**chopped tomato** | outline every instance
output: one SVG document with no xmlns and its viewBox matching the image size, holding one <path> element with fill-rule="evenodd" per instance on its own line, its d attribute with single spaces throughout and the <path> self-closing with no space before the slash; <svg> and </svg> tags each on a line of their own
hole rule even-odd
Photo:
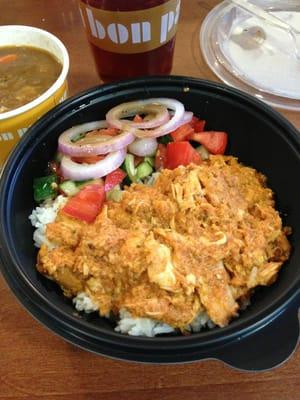
<svg viewBox="0 0 300 400">
<path fill-rule="evenodd" d="M 192 128 L 193 128 L 195 132 L 202 132 L 204 129 L 206 122 L 205 120 L 201 120 L 198 118 L 194 116 L 193 117 L 189 124 L 190 124 Z"/>
<path fill-rule="evenodd" d="M 136 114 L 133 120 L 133 122 L 139 123 L 143 122 L 143 119 L 140 115 Z"/>
<path fill-rule="evenodd" d="M 199 120 L 200 119 L 195 116 L 193 116 L 191 121 L 188 123 L 190 124 L 193 129 L 195 125 Z"/>
<path fill-rule="evenodd" d="M 192 140 L 198 142 L 204 146 L 205 146 L 208 151 L 213 154 L 224 154 L 227 144 L 228 140 L 228 136 L 227 133 L 223 132 L 215 131 L 205 131 L 207 132 L 195 133 L 189 137 L 189 140 Z"/>
<path fill-rule="evenodd" d="M 70 198 L 62 209 L 63 212 L 70 216 L 83 221 L 90 223 L 94 221 L 101 210 L 105 199 L 105 195 L 104 186 L 99 184 L 92 184 L 86 186 L 78 193 L 74 196 Z"/>
<path fill-rule="evenodd" d="M 194 130 L 190 124 L 191 123 L 186 123 L 178 128 L 172 132 L 170 134 L 174 141 L 175 142 L 183 141 L 190 135 L 194 133 Z"/>
<path fill-rule="evenodd" d="M 74 162 L 81 163 L 93 164 L 99 161 L 100 161 L 106 157 L 105 155 L 93 155 L 95 156 L 91 156 L 73 157 L 71 158 Z"/>
<path fill-rule="evenodd" d="M 156 152 L 155 161 L 155 169 L 158 170 L 164 168 L 165 161 L 166 155 L 166 146 L 163 144 L 158 144 L 158 148 Z"/>
<path fill-rule="evenodd" d="M 195 122 L 194 127 L 193 125 L 194 129 L 194 130 L 196 133 L 203 132 L 206 124 L 206 121 L 204 120 L 197 120 L 199 121 Z"/>
<path fill-rule="evenodd" d="M 126 173 L 121 169 L 119 168 L 117 169 L 106 176 L 105 181 L 104 187 L 105 191 L 106 192 L 110 190 L 114 187 L 122 182 L 126 175 Z"/>
<path fill-rule="evenodd" d="M 167 145 L 166 158 L 164 167 L 170 169 L 174 169 L 181 165 L 186 166 L 192 163 L 196 164 L 200 164 L 202 161 L 200 154 L 194 149 L 188 141 L 184 141 L 180 142 L 172 142 Z"/>
</svg>

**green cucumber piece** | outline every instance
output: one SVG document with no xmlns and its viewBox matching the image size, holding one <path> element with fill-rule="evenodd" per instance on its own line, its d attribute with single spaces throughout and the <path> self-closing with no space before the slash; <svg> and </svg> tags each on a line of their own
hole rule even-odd
<svg viewBox="0 0 300 400">
<path fill-rule="evenodd" d="M 119 184 L 112 189 L 106 193 L 106 197 L 109 201 L 110 200 L 117 202 L 120 202 L 122 198 L 122 191 Z"/>
<path fill-rule="evenodd" d="M 147 162 L 143 161 L 142 163 L 138 165 L 137 169 L 137 173 L 136 175 L 137 179 L 143 179 L 147 177 L 152 174 L 153 170 L 152 166 Z"/>
<path fill-rule="evenodd" d="M 86 186 L 92 184 L 103 184 L 103 180 L 100 178 L 94 178 L 96 179 L 91 179 L 79 181 L 75 181 L 76 186 L 80 189 L 81 189 Z"/>
<path fill-rule="evenodd" d="M 65 195 L 69 196 L 73 196 L 77 194 L 80 190 L 80 189 L 76 184 L 75 182 L 70 180 L 67 180 L 63 182 L 59 185 L 60 192 L 61 190 Z"/>
<path fill-rule="evenodd" d="M 156 158 L 147 156 L 145 157 L 144 158 L 144 162 L 147 162 L 153 169 L 155 165 L 155 159 Z"/>
<path fill-rule="evenodd" d="M 131 154 L 127 154 L 125 160 L 125 166 L 126 172 L 128 176 L 132 182 L 136 182 L 137 180 L 137 175 L 136 177 L 137 171 L 137 170 L 134 165 L 134 156 Z"/>
</svg>

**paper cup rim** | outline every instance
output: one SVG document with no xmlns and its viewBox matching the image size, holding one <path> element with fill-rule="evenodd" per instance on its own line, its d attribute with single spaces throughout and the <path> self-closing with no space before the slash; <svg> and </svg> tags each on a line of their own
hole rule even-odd
<svg viewBox="0 0 300 400">
<path fill-rule="evenodd" d="M 61 73 L 55 82 L 41 95 L 36 98 L 30 102 L 24 105 L 9 111 L 0 114 L 0 121 L 8 119 L 24 113 L 34 108 L 42 103 L 50 97 L 62 86 L 66 79 L 69 69 L 69 55 L 67 50 L 65 46 L 60 39 L 51 33 L 45 30 L 39 28 L 23 25 L 5 25 L 0 27 L 0 33 L 8 29 L 17 29 L 21 30 L 35 32 L 43 35 L 49 39 L 53 42 L 57 44 L 62 53 L 62 57 L 63 59 L 62 64 L 63 64 Z"/>
</svg>

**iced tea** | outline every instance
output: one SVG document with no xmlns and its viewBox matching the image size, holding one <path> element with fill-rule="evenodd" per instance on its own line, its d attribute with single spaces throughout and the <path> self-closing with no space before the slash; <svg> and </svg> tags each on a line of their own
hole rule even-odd
<svg viewBox="0 0 300 400">
<path fill-rule="evenodd" d="M 180 9 L 180 0 L 132 0 L 128 1 L 120 0 L 80 0 L 80 9 L 99 75 L 103 81 L 110 81 L 142 75 L 152 75 L 169 74 L 172 68 L 175 39 Z"/>
</svg>

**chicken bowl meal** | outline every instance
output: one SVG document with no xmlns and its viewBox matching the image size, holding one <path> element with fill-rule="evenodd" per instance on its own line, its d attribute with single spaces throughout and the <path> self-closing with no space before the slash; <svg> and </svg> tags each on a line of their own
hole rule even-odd
<svg viewBox="0 0 300 400">
<path fill-rule="evenodd" d="M 171 352 L 176 348 L 182 354 L 175 359 L 184 361 L 196 357 L 188 354 L 230 340 L 268 323 L 299 293 L 299 278 L 296 272 L 295 258 L 300 259 L 296 245 L 299 191 L 293 183 L 295 172 L 300 165 L 299 140 L 293 127 L 274 111 L 248 96 L 224 86 L 201 81 L 174 77 L 170 78 L 150 78 L 146 90 L 142 79 L 120 83 L 117 90 L 113 84 L 94 89 L 64 103 L 41 120 L 15 151 L 3 174 L 2 189 L 11 200 L 0 209 L 9 208 L 3 220 L 12 219 L 5 229 L 10 231 L 5 240 L 2 227 L 1 241 L 6 243 L 13 237 L 20 247 L 3 256 L 4 275 L 15 292 L 20 280 L 28 281 L 33 286 L 30 311 L 52 329 L 71 341 L 96 352 L 129 359 L 172 362 Z M 5 268 L 11 262 L 22 264 L 15 276 Z M 9 181 L 14 183 L 13 193 Z"/>
</svg>

